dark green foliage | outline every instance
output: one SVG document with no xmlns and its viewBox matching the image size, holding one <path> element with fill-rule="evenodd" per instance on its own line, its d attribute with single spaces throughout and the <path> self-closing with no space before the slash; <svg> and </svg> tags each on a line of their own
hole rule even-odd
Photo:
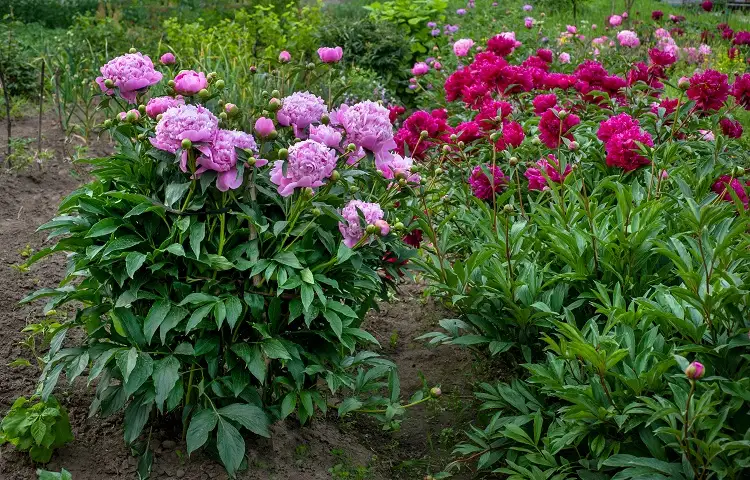
<svg viewBox="0 0 750 480">
<path fill-rule="evenodd" d="M 16 19 L 28 23 L 38 23 L 50 28 L 66 28 L 70 26 L 77 15 L 82 15 L 94 12 L 99 4 L 99 0 L 4 0 L 0 5 L 0 17 L 11 14 Z"/>
<path fill-rule="evenodd" d="M 13 445 L 20 451 L 28 451 L 32 461 L 40 463 L 47 463 L 55 449 L 60 447 L 73 440 L 68 414 L 66 409 L 59 404 L 55 397 L 50 396 L 45 400 L 40 400 L 37 396 L 30 399 L 21 397 L 16 400 L 0 425 L 0 445 L 7 442 Z"/>
</svg>

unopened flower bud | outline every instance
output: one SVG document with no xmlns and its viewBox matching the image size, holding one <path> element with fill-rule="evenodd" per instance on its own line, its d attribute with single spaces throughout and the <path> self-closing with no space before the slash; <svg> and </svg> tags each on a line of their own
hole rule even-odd
<svg viewBox="0 0 750 480">
<path fill-rule="evenodd" d="M 134 54 L 137 53 L 137 49 L 135 48 L 130 48 L 129 51 L 130 54 Z"/>
<path fill-rule="evenodd" d="M 405 227 L 403 223 L 401 222 L 396 222 L 393 227 L 396 231 L 400 231 L 404 229 Z"/>
<path fill-rule="evenodd" d="M 357 186 L 353 185 L 349 187 L 349 193 L 353 193 L 352 194 L 359 192 L 359 188 Z"/>
<path fill-rule="evenodd" d="M 496 131 L 497 132 L 493 132 L 490 136 L 490 140 L 493 142 L 497 142 L 500 138 L 502 134 L 501 133 Z"/>
<path fill-rule="evenodd" d="M 687 90 L 690 86 L 690 82 L 689 78 L 682 76 L 678 81 L 678 88 L 679 88 L 683 90 Z"/>
<path fill-rule="evenodd" d="M 278 158 L 284 160 L 288 157 L 288 151 L 286 148 L 282 148 L 278 150 Z"/>
<path fill-rule="evenodd" d="M 513 213 L 513 206 L 509 204 L 505 204 L 503 208 L 504 213 L 509 214 Z"/>
<path fill-rule="evenodd" d="M 142 104 L 138 106 L 138 110 L 141 115 L 145 114 L 146 112 L 146 106 Z"/>
<path fill-rule="evenodd" d="M 227 120 L 228 116 L 226 112 L 220 112 L 218 116 L 221 120 Z"/>
<path fill-rule="evenodd" d="M 105 87 L 109 89 L 114 88 L 115 84 L 114 83 L 111 79 L 105 79 L 104 82 Z"/>
<path fill-rule="evenodd" d="M 167 83 L 168 86 L 174 88 L 176 84 L 174 80 L 169 80 Z"/>
<path fill-rule="evenodd" d="M 136 123 L 140 118 L 140 113 L 136 110 L 135 109 L 128 111 L 125 115 L 125 116 L 124 120 L 129 123 Z"/>
<path fill-rule="evenodd" d="M 274 112 L 277 111 L 282 107 L 282 103 L 279 99 L 274 97 L 269 100 L 268 109 Z"/>
<path fill-rule="evenodd" d="M 356 145 L 353 143 L 349 143 L 346 148 L 348 150 L 346 151 L 353 152 L 355 149 L 356 151 Z"/>
<path fill-rule="evenodd" d="M 462 141 L 459 141 L 457 145 L 458 145 L 459 148 L 463 149 L 465 145 L 466 144 Z"/>
<path fill-rule="evenodd" d="M 333 170 L 331 173 L 330 177 L 331 181 L 335 182 L 339 180 L 340 178 L 340 174 L 337 170 Z"/>
<path fill-rule="evenodd" d="M 273 97 L 277 97 L 277 98 L 281 96 L 281 94 L 279 90 L 275 89 L 273 91 L 272 89 L 271 96 Z"/>
<path fill-rule="evenodd" d="M 159 114 L 156 116 L 156 120 L 157 122 L 159 121 L 163 118 L 163 114 Z"/>
<path fill-rule="evenodd" d="M 109 128 L 111 127 L 113 122 L 112 121 L 111 119 L 108 119 L 104 121 L 103 125 L 105 128 Z"/>
<path fill-rule="evenodd" d="M 423 139 L 427 138 L 429 134 L 426 130 L 422 130 L 420 133 L 420 138 Z"/>
<path fill-rule="evenodd" d="M 239 113 L 239 109 L 238 108 L 235 104 L 231 103 L 226 103 L 224 106 L 224 110 L 231 118 Z"/>
<path fill-rule="evenodd" d="M 186 138 L 184 139 L 183 139 L 181 143 L 181 147 L 185 150 L 192 148 L 192 141 Z"/>
<path fill-rule="evenodd" d="M 445 172 L 444 171 L 443 169 L 438 167 L 438 168 L 435 169 L 434 172 L 435 175 L 440 175 Z"/>
<path fill-rule="evenodd" d="M 385 236 L 389 234 L 391 228 L 387 221 L 386 221 L 382 219 L 378 219 L 380 220 L 376 220 L 374 225 L 376 228 L 376 234 L 378 231 L 381 236 Z"/>
<path fill-rule="evenodd" d="M 221 90 L 225 88 L 225 84 L 224 80 L 220 79 L 216 81 L 215 85 L 216 89 Z"/>
<path fill-rule="evenodd" d="M 569 145 L 569 149 L 572 151 L 577 151 L 579 146 L 577 142 L 573 141 L 571 141 Z"/>
<path fill-rule="evenodd" d="M 518 163 L 519 162 L 517 157 L 511 157 L 509 160 L 509 165 L 512 166 L 512 167 L 517 165 Z"/>
<path fill-rule="evenodd" d="M 569 112 L 563 109 L 558 112 L 558 116 L 560 119 L 564 119 L 568 117 L 569 116 Z"/>
<path fill-rule="evenodd" d="M 458 137 L 456 134 L 451 134 L 450 139 L 450 140 L 454 142 L 457 141 Z"/>
<path fill-rule="evenodd" d="M 251 156 L 250 156 L 247 161 L 247 162 L 249 166 L 253 166 L 256 164 L 257 160 L 255 157 Z M 251 150 L 247 149 L 246 148 L 245 152 L 249 153 L 253 152 Z"/>
<path fill-rule="evenodd" d="M 318 217 L 316 216 L 320 216 L 322 213 L 321 209 L 316 207 L 311 210 L 312 215 Z"/>
<path fill-rule="evenodd" d="M 442 392 L 441 388 L 436 386 L 437 387 L 432 387 L 430 390 L 430 395 L 433 397 L 439 397 L 442 393 Z"/>
<path fill-rule="evenodd" d="M 326 125 L 327 125 L 330 123 L 330 119 L 329 115 L 325 114 L 321 116 L 321 124 Z"/>
<path fill-rule="evenodd" d="M 205 99 L 209 97 L 210 95 L 209 91 L 206 89 L 201 89 L 198 93 L 198 94 L 201 99 Z"/>
<path fill-rule="evenodd" d="M 703 365 L 699 362 L 696 361 L 689 364 L 685 370 L 685 374 L 689 380 L 699 380 L 703 377 L 705 373 L 705 369 Z"/>
<path fill-rule="evenodd" d="M 448 145 L 443 145 L 442 149 L 444 153 L 449 153 L 450 151 L 450 146 Z"/>
<path fill-rule="evenodd" d="M 738 166 L 734 168 L 733 175 L 736 177 L 740 177 L 745 175 L 745 169 L 742 167 Z"/>
<path fill-rule="evenodd" d="M 536 146 L 540 145 L 541 143 L 541 141 L 539 137 L 538 136 L 534 136 L 536 137 L 532 138 L 532 144 Z"/>
<path fill-rule="evenodd" d="M 315 68 L 315 64 L 311 62 L 306 64 L 306 68 L 309 70 L 314 70 Z"/>
<path fill-rule="evenodd" d="M 378 231 L 378 227 L 377 226 L 373 224 L 372 224 L 367 225 L 365 232 L 369 234 L 373 234 L 377 232 Z"/>
<path fill-rule="evenodd" d="M 398 181 L 399 186 L 404 187 L 407 185 L 407 180 L 404 178 L 400 178 Z"/>
<path fill-rule="evenodd" d="M 304 197 L 308 198 L 312 198 L 314 194 L 314 190 L 310 187 L 307 187 L 303 189 L 302 193 Z"/>
<path fill-rule="evenodd" d="M 144 141 L 146 139 L 146 135 L 144 134 L 139 134 L 138 133 L 137 138 L 140 141 Z"/>
<path fill-rule="evenodd" d="M 257 67 L 255 66 L 250 66 L 249 69 L 250 73 L 253 74 L 257 73 Z"/>
</svg>

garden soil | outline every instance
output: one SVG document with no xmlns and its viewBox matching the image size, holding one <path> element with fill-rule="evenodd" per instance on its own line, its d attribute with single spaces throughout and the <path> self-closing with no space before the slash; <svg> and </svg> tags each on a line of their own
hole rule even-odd
<svg viewBox="0 0 750 480">
<path fill-rule="evenodd" d="M 406 283 L 392 302 L 382 304 L 380 310 L 369 315 L 366 326 L 382 344 L 381 352 L 399 365 L 402 393 L 407 398 L 425 382 L 429 386 L 440 384 L 444 393 L 439 402 L 429 402 L 409 410 L 399 432 L 384 432 L 373 419 L 358 417 L 341 420 L 333 413 L 317 418 L 309 425 L 301 427 L 292 419 L 272 425 L 272 439 L 247 438 L 248 469 L 238 474 L 239 479 L 306 480 L 340 478 L 385 480 L 390 479 L 421 479 L 425 474 L 437 471 L 449 461 L 451 448 L 460 437 L 459 430 L 474 418 L 471 380 L 476 377 L 475 364 L 466 352 L 448 347 L 430 348 L 414 338 L 432 329 L 448 313 L 430 300 L 425 300 L 420 285 Z M 33 361 L 31 353 L 19 343 L 25 338 L 21 331 L 27 324 L 40 321 L 41 305 L 20 306 L 17 301 L 38 288 L 56 286 L 65 270 L 65 255 L 51 257 L 24 272 L 17 268 L 24 260 L 22 253 L 30 247 L 34 252 L 48 245 L 44 234 L 35 232 L 37 227 L 52 217 L 60 200 L 85 180 L 85 172 L 64 158 L 63 138 L 53 120 L 45 117 L 43 125 L 43 147 L 54 153 L 54 158 L 41 165 L 33 163 L 20 171 L 7 168 L 1 154 L 0 194 L 0 415 L 5 413 L 16 398 L 33 394 L 38 373 L 37 367 L 11 367 L 10 363 L 20 357 Z M 56 451 L 46 469 L 57 471 L 64 468 L 71 472 L 74 480 L 136 479 L 136 462 L 123 442 L 121 416 L 87 418 L 93 391 L 80 379 L 70 385 L 62 379 L 54 394 L 69 410 L 75 441 Z M 156 447 L 151 479 L 226 479 L 226 473 L 218 463 L 199 452 L 187 458 L 178 426 L 155 424 L 152 430 L 151 445 Z M 26 454 L 15 452 L 10 445 L 0 446 L 0 480 L 34 480 L 37 466 L 33 465 Z M 35 138 L 37 134 L 36 119 L 27 118 L 15 122 L 13 137 Z M 105 155 L 110 147 L 103 141 L 93 141 L 88 147 L 87 155 Z M 6 141 L 4 127 L 0 137 L 3 152 Z"/>
</svg>

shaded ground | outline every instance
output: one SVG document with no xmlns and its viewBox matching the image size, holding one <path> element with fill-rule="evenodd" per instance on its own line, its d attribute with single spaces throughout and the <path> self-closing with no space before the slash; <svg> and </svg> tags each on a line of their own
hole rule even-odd
<svg viewBox="0 0 750 480">
<path fill-rule="evenodd" d="M 292 420 L 273 425 L 273 439 L 248 439 L 249 469 L 237 477 L 244 479 L 295 479 L 304 480 L 339 478 L 384 480 L 397 478 L 418 479 L 431 472 L 439 471 L 457 438 L 461 426 L 473 418 L 471 395 L 472 362 L 464 351 L 444 347 L 430 349 L 412 339 L 434 327 L 445 314 L 441 307 L 424 299 L 418 286 L 405 284 L 398 299 L 369 315 L 366 325 L 382 344 L 384 353 L 399 365 L 403 396 L 407 397 L 422 387 L 422 376 L 429 385 L 441 384 L 444 394 L 440 402 L 430 402 L 410 410 L 399 432 L 384 432 L 370 419 L 361 417 L 345 421 L 338 420 L 334 414 L 301 428 Z M 7 364 L 19 357 L 30 357 L 28 351 L 18 344 L 24 337 L 20 332 L 24 326 L 41 319 L 39 305 L 19 306 L 17 301 L 37 288 L 55 286 L 65 269 L 65 257 L 56 255 L 24 273 L 13 267 L 23 262 L 22 252 L 29 246 L 35 251 L 45 246 L 45 237 L 34 230 L 53 216 L 60 199 L 80 184 L 82 176 L 63 155 L 59 130 L 52 121 L 45 119 L 43 147 L 50 150 L 51 158 L 40 166 L 33 163 L 22 171 L 1 170 L 0 175 L 0 350 L 0 415 L 6 412 L 16 397 L 33 393 L 38 372 L 35 367 L 12 367 Z M 78 380 L 72 387 L 61 381 L 55 395 L 69 409 L 75 441 L 55 453 L 47 468 L 51 470 L 68 469 L 75 480 L 136 479 L 135 463 L 122 439 L 122 416 L 86 418 L 94 390 Z M 153 432 L 152 445 L 157 445 L 152 479 L 223 479 L 227 476 L 216 462 L 200 454 L 186 458 L 178 430 L 156 425 Z M 18 453 L 7 445 L 0 448 L 0 480 L 27 480 L 36 478 L 35 469 L 25 454 Z M 36 122 L 31 118 L 14 124 L 14 136 L 36 138 Z M 89 154 L 100 155 L 107 152 L 107 144 L 95 143 L 89 147 Z M 5 145 L 4 129 L 0 129 L 0 145 Z"/>
</svg>

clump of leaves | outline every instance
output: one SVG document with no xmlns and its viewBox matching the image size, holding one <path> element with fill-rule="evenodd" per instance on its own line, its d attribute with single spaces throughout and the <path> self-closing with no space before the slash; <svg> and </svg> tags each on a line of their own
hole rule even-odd
<svg viewBox="0 0 750 480">
<path fill-rule="evenodd" d="M 34 396 L 29 399 L 22 397 L 18 398 L 0 424 L 0 444 L 11 443 L 18 451 L 28 451 L 32 462 L 45 463 L 49 461 L 54 450 L 73 440 L 68 414 L 65 408 L 60 405 L 55 397 L 51 396 L 45 401 L 41 400 L 38 396 Z"/>
<path fill-rule="evenodd" d="M 63 468 L 60 472 L 53 472 L 39 469 L 37 470 L 38 480 L 73 480 L 72 474 Z"/>
</svg>

